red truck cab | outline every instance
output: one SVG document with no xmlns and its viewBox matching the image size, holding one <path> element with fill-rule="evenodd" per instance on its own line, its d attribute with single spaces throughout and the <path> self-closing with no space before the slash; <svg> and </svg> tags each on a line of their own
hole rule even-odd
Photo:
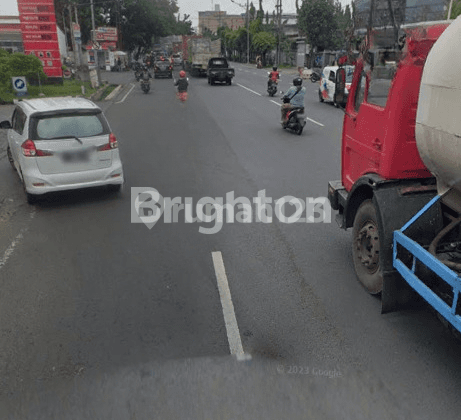
<svg viewBox="0 0 461 420">
<path fill-rule="evenodd" d="M 342 182 L 347 191 L 351 191 L 358 179 L 367 174 L 376 174 L 386 180 L 395 179 L 423 178 L 432 177 L 420 158 L 416 145 L 415 134 L 415 125 L 420 83 L 426 56 L 433 44 L 448 25 L 433 26 L 424 31 L 415 31 L 408 37 L 406 50 L 400 60 L 396 52 L 379 51 L 369 54 L 371 64 L 361 58 L 357 63 L 343 125 L 342 144 L 342 161 L 341 176 Z"/>
<path fill-rule="evenodd" d="M 405 28 L 404 46 L 401 51 L 372 47 L 359 58 L 356 64 L 351 88 L 345 110 L 342 137 L 341 166 L 341 181 L 330 181 L 328 189 L 328 195 L 332 208 L 339 212 L 336 218 L 341 228 L 353 228 L 352 249 L 355 269 L 358 279 L 368 292 L 375 294 L 382 293 L 383 313 L 395 305 L 395 299 L 384 299 L 387 292 L 395 297 L 395 270 L 392 265 L 392 232 L 399 228 L 420 208 L 436 194 L 435 180 L 422 161 L 417 148 L 415 136 L 416 115 L 422 74 L 426 58 L 432 46 L 450 23 L 437 23 Z"/>
</svg>

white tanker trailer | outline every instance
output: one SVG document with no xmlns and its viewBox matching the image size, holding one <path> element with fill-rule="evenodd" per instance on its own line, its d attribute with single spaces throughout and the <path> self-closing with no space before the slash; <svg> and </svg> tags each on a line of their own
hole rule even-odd
<svg viewBox="0 0 461 420">
<path fill-rule="evenodd" d="M 431 50 L 426 61 L 421 82 L 416 121 L 416 138 L 418 150 L 423 161 L 427 167 L 437 178 L 438 195 L 446 195 L 450 189 L 453 196 L 451 202 L 458 211 L 461 204 L 461 74 L 461 21 L 459 17 L 444 31 Z"/>
</svg>

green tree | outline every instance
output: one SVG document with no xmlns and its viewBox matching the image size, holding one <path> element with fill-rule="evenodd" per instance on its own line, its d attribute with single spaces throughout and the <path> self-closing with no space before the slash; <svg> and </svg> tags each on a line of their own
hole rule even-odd
<svg viewBox="0 0 461 420">
<path fill-rule="evenodd" d="M 131 51 L 138 50 L 148 50 L 152 43 L 152 38 L 178 34 L 192 34 L 192 22 L 188 20 L 189 16 L 184 14 L 184 20 L 176 19 L 175 15 L 179 10 L 176 0 L 105 0 L 95 1 L 94 13 L 96 26 L 108 26 L 119 27 L 121 32 L 120 36 L 126 49 Z M 69 27 L 69 19 L 68 4 L 77 4 L 79 23 L 81 27 L 82 41 L 85 45 L 91 38 L 92 23 L 91 18 L 91 9 L 88 1 L 78 0 L 55 0 L 55 6 L 58 25 Z M 72 19 L 75 23 L 74 11 L 72 8 Z"/>
<path fill-rule="evenodd" d="M 337 44 L 338 25 L 335 14 L 335 6 L 328 0 L 304 0 L 298 15 L 298 27 L 307 37 L 312 49 L 332 49 L 336 48 Z M 310 58 L 313 59 L 313 53 Z"/>
<path fill-rule="evenodd" d="M 125 48 L 129 51 L 135 51 L 135 55 L 144 54 L 151 49 L 154 38 L 168 35 L 167 27 L 168 23 L 162 17 L 152 3 L 145 0 L 139 0 L 136 2 L 130 2 L 126 7 L 126 19 L 123 23 L 121 30 L 122 30 L 123 41 Z"/>
<path fill-rule="evenodd" d="M 193 35 L 192 22 L 193 21 L 189 20 L 190 15 L 183 14 L 185 15 L 181 21 L 180 17 L 178 13 L 178 18 L 174 32 L 175 35 Z"/>
<path fill-rule="evenodd" d="M 256 17 L 256 10 L 254 5 L 252 1 L 250 4 L 249 10 L 249 14 L 250 22 L 254 20 Z"/>
<path fill-rule="evenodd" d="M 235 44 L 241 60 L 242 60 L 247 51 L 247 29 L 242 27 L 236 30 L 236 40 Z M 251 33 L 250 35 L 250 46 L 251 44 Z"/>
<path fill-rule="evenodd" d="M 262 6 L 262 0 L 259 0 L 259 9 L 257 13 L 256 18 L 263 22 L 265 14 Z"/>
<path fill-rule="evenodd" d="M 235 59 L 238 57 L 241 60 L 246 53 L 247 49 L 247 29 L 242 27 L 234 30 L 227 28 L 223 31 L 223 36 L 222 41 L 225 45 L 226 50 L 228 55 Z M 251 44 L 251 36 L 250 38 L 250 46 Z"/>
<path fill-rule="evenodd" d="M 209 38 L 214 41 L 215 40 L 220 39 L 220 36 L 218 32 L 218 34 L 214 34 L 208 27 L 204 27 L 202 31 L 203 38 L 204 37 L 205 37 Z"/>
<path fill-rule="evenodd" d="M 25 76 L 29 82 L 36 82 L 40 78 L 43 82 L 47 77 L 43 70 L 42 62 L 34 55 L 25 55 L 21 53 L 16 53 L 10 54 L 5 51 L 1 50 L 0 59 L 0 89 L 5 90 L 12 91 L 11 78 L 18 76 Z"/>
<path fill-rule="evenodd" d="M 254 35 L 262 31 L 263 27 L 262 22 L 259 18 L 252 21 L 249 26 L 249 31 L 251 35 Z"/>
<path fill-rule="evenodd" d="M 450 19 L 456 19 L 460 14 L 461 16 L 461 0 L 454 0 L 452 6 L 451 14 Z M 448 9 L 446 15 L 447 17 L 448 15 Z"/>
<path fill-rule="evenodd" d="M 252 44 L 254 51 L 262 55 L 263 60 L 263 64 L 265 65 L 267 52 L 268 52 L 274 49 L 277 43 L 276 37 L 270 32 L 263 31 L 255 34 L 252 40 Z"/>
<path fill-rule="evenodd" d="M 280 45 L 279 43 L 280 51 L 284 53 L 287 60 L 290 65 L 291 65 L 294 59 L 294 51 L 293 53 L 294 48 L 293 41 L 284 34 L 282 34 L 280 40 Z M 294 44 L 296 45 L 296 41 Z"/>
<path fill-rule="evenodd" d="M 226 43 L 226 33 L 228 29 L 227 26 L 221 26 L 217 28 L 217 35 L 218 37 L 221 41 L 221 51 L 224 56 L 227 56 L 228 49 Z"/>
<path fill-rule="evenodd" d="M 225 47 L 227 52 L 227 56 L 233 58 L 235 49 L 235 40 L 234 31 L 230 29 L 226 29 L 224 36 L 225 40 Z"/>
<path fill-rule="evenodd" d="M 175 13 L 179 11 L 176 0 L 144 0 L 151 3 L 153 7 L 153 16 L 156 16 L 157 20 L 161 26 L 162 36 L 173 35 L 176 25 Z M 131 1 L 139 2 L 139 0 L 133 0 Z"/>
<path fill-rule="evenodd" d="M 352 26 L 352 21 L 349 4 L 343 11 L 342 5 L 339 0 L 337 0 L 334 6 L 334 13 L 336 22 L 338 27 L 336 33 L 332 34 L 333 43 L 335 48 L 342 49 L 347 47 L 347 42 L 346 35 Z"/>
</svg>

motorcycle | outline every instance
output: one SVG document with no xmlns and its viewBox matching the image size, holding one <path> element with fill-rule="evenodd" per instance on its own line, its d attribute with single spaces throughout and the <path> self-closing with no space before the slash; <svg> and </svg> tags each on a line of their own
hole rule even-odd
<svg viewBox="0 0 461 420">
<path fill-rule="evenodd" d="M 277 92 L 278 84 L 278 82 L 280 79 L 274 82 L 273 80 L 269 79 L 269 81 L 267 91 L 269 95 L 269 96 L 273 97 Z M 270 72 L 268 72 L 269 77 L 270 76 Z"/>
<path fill-rule="evenodd" d="M 306 119 L 299 115 L 304 113 L 304 108 L 294 108 L 288 112 L 286 122 L 282 125 L 283 129 L 288 129 L 294 132 L 299 135 L 301 135 L 306 124 Z"/>
<path fill-rule="evenodd" d="M 313 71 L 310 76 L 310 80 L 313 84 L 314 83 L 319 81 L 321 77 L 320 74 L 315 71 Z"/>
<path fill-rule="evenodd" d="M 141 88 L 143 91 L 143 92 L 147 94 L 150 90 L 150 81 L 148 80 L 143 80 L 145 79 L 141 80 Z"/>
</svg>

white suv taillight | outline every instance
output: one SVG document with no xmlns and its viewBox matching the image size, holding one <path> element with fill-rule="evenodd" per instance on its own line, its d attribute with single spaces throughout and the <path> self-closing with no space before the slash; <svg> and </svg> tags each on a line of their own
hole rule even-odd
<svg viewBox="0 0 461 420">
<path fill-rule="evenodd" d="M 109 136 L 109 143 L 103 145 L 97 148 L 99 149 L 96 150 L 101 151 L 105 151 L 118 148 L 118 144 L 115 136 L 112 132 Z"/>
<path fill-rule="evenodd" d="M 36 157 L 51 156 L 52 154 L 51 152 L 40 150 L 36 148 L 35 144 L 32 140 L 28 139 L 21 145 L 23 155 L 27 157 Z"/>
</svg>

